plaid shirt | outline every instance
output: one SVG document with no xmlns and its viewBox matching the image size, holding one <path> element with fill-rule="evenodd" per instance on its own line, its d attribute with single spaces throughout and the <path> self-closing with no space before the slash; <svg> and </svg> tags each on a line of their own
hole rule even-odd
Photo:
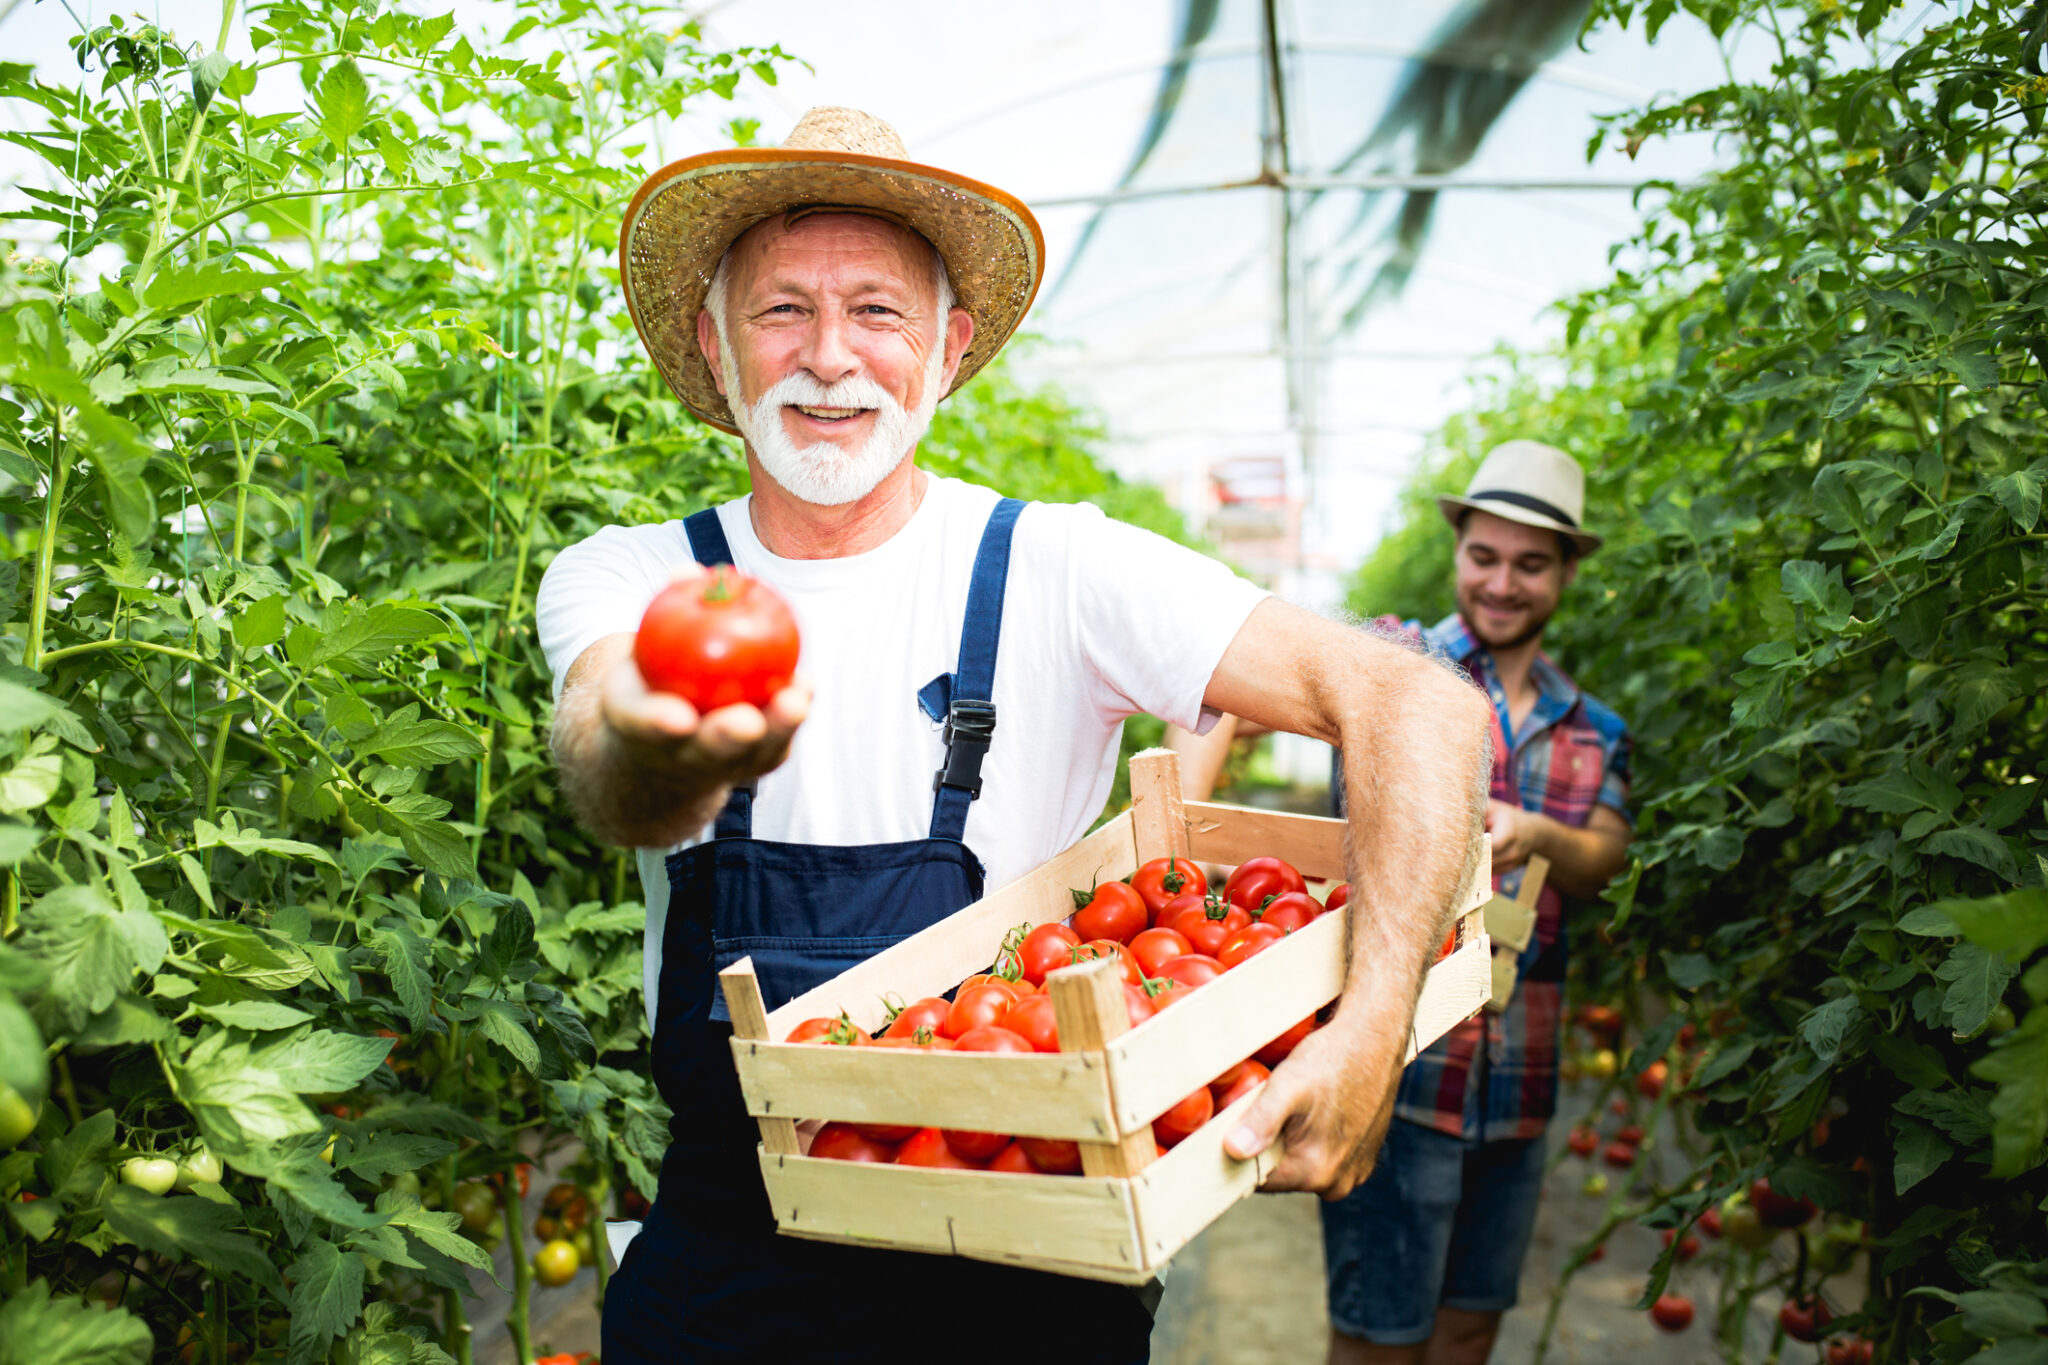
<svg viewBox="0 0 2048 1365">
<path fill-rule="evenodd" d="M 1458 1026 L 1420 1054 L 1402 1075 L 1395 1116 L 1452 1135 L 1485 1141 L 1540 1137 L 1555 1110 L 1566 952 L 1562 895 L 1548 884 L 1539 896 L 1537 921 L 1529 944 L 1519 958 L 1520 982 L 1504 1013 L 1487 1012 Z M 1619 715 L 1580 689 L 1553 661 L 1539 652 L 1530 673 L 1539 698 L 1518 734 L 1510 721 L 1508 700 L 1487 652 L 1455 613 L 1425 631 L 1415 620 L 1400 625 L 1404 632 L 1467 673 L 1494 702 L 1496 755 L 1491 796 L 1575 827 L 1584 827 L 1596 805 L 1607 805 L 1627 818 L 1632 742 Z M 1512 896 L 1521 885 L 1522 867 L 1494 876 L 1495 891 Z"/>
</svg>

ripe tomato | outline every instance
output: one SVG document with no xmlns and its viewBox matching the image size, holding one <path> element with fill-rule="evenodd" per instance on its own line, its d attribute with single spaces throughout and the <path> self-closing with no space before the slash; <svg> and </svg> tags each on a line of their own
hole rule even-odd
<svg viewBox="0 0 2048 1365">
<path fill-rule="evenodd" d="M 1071 963 L 1071 949 L 1081 943 L 1081 936 L 1064 924 L 1056 922 L 1039 926 L 1026 935 L 1017 953 L 1023 979 L 1041 987 L 1048 973 Z"/>
<path fill-rule="evenodd" d="M 1788 1336 L 1802 1342 L 1816 1342 L 1823 1336 L 1832 1314 L 1826 1303 L 1817 1296 L 1812 1293 L 1786 1301 L 1781 1308 L 1778 1317 L 1780 1325 Z"/>
<path fill-rule="evenodd" d="M 1270 1067 L 1279 1065 L 1316 1026 L 1316 1015 L 1312 1014 L 1254 1053 L 1255 1059 Z"/>
<path fill-rule="evenodd" d="M 1874 1352 L 1873 1342 L 1858 1336 L 1852 1335 L 1831 1340 L 1827 1348 L 1827 1365 L 1871 1365 Z"/>
<path fill-rule="evenodd" d="M 1171 905 L 1167 908 L 1171 916 L 1164 924 L 1188 940 L 1194 952 L 1213 958 L 1231 937 L 1251 924 L 1251 916 L 1243 909 L 1217 898 L 1211 897 L 1199 903 L 1175 911 Z"/>
<path fill-rule="evenodd" d="M 1169 928 L 1155 927 L 1144 931 L 1133 938 L 1127 946 L 1146 976 L 1155 976 L 1167 961 L 1193 951 L 1192 946 L 1184 936 Z"/>
<path fill-rule="evenodd" d="M 1219 1076 L 1209 1087 L 1215 1102 L 1215 1109 L 1220 1112 L 1270 1078 L 1270 1070 L 1256 1059 L 1247 1059 Z"/>
<path fill-rule="evenodd" d="M 874 1039 L 871 1046 L 882 1048 L 913 1049 L 927 1051 L 953 1050 L 954 1044 L 952 1040 L 940 1037 L 928 1028 L 918 1028 L 909 1037 L 887 1036 Z"/>
<path fill-rule="evenodd" d="M 980 1026 L 960 1035 L 955 1044 L 957 1052 L 1027 1054 L 1036 1050 L 1028 1039 L 1010 1028 L 996 1025 Z"/>
<path fill-rule="evenodd" d="M 1758 1178 L 1749 1189 L 1749 1202 L 1764 1227 L 1775 1229 L 1797 1228 L 1811 1219 L 1817 1211 L 1816 1205 L 1810 1200 L 1803 1198 L 1795 1199 L 1775 1192 L 1767 1178 Z"/>
<path fill-rule="evenodd" d="M 1666 1062 L 1660 1059 L 1649 1064 L 1635 1079 L 1635 1086 L 1638 1092 L 1646 1098 L 1654 1100 L 1661 1096 L 1668 1076 L 1669 1069 Z"/>
<path fill-rule="evenodd" d="M 1678 1247 L 1676 1258 L 1678 1262 L 1687 1262 L 1697 1256 L 1701 1248 L 1701 1244 L 1698 1238 L 1688 1234 L 1678 1241 Z M 1662 1236 L 1663 1244 L 1668 1248 L 1677 1237 L 1676 1230 L 1666 1229 Z"/>
<path fill-rule="evenodd" d="M 1191 953 L 1175 959 L 1165 965 L 1162 974 L 1169 979 L 1179 982 L 1182 987 L 1189 990 L 1195 989 L 1214 980 L 1222 974 L 1223 969 L 1216 959 L 1205 954 Z"/>
<path fill-rule="evenodd" d="M 920 1028 L 936 1034 L 950 1011 L 951 1003 L 940 997 L 927 997 L 914 1002 L 902 1009 L 882 1032 L 881 1037 L 904 1039 L 913 1038 Z"/>
<path fill-rule="evenodd" d="M 634 644 L 635 660 L 649 689 L 679 695 L 701 713 L 738 703 L 763 707 L 792 680 L 800 652 L 796 622 L 786 602 L 771 587 L 722 565 L 697 578 L 673 583 L 658 593 L 644 615 Z"/>
<path fill-rule="evenodd" d="M 1017 995 L 1008 985 L 997 982 L 985 982 L 971 987 L 963 987 L 957 994 L 944 1022 L 938 1031 L 939 1036 L 956 1040 L 972 1029 L 997 1023 L 1015 1003 Z"/>
<path fill-rule="evenodd" d="M 785 1042 L 849 1046 L 866 1046 L 871 1041 L 867 1033 L 851 1023 L 850 1019 L 843 1013 L 835 1018 L 815 1018 L 801 1022 L 786 1038 Z"/>
<path fill-rule="evenodd" d="M 1075 1175 L 1083 1170 L 1078 1144 L 1069 1140 L 1023 1137 L 1019 1137 L 1016 1144 L 1039 1172 L 1054 1175 Z"/>
<path fill-rule="evenodd" d="M 1288 864 L 1276 858 L 1263 857 L 1248 860 L 1232 872 L 1226 883 L 1223 898 L 1249 912 L 1262 907 L 1269 899 L 1288 892 L 1305 891 L 1306 886 L 1301 874 Z"/>
<path fill-rule="evenodd" d="M 1295 932 L 1314 920 L 1321 912 L 1321 907 L 1305 892 L 1289 892 L 1275 897 L 1253 915 L 1258 923 L 1271 925 L 1285 932 Z"/>
<path fill-rule="evenodd" d="M 543 1286 L 558 1287 L 572 1280 L 580 1267 L 580 1257 L 574 1245 L 569 1241 L 557 1238 L 546 1243 L 536 1252 L 533 1267 L 534 1278 Z"/>
<path fill-rule="evenodd" d="M 1640 1145 L 1646 1134 L 1640 1125 L 1631 1123 L 1623 1126 L 1615 1134 L 1616 1141 L 1633 1145 Z"/>
<path fill-rule="evenodd" d="M 1602 1151 L 1602 1160 L 1611 1167 L 1624 1169 L 1632 1166 L 1636 1159 L 1638 1148 L 1632 1144 L 1617 1141 L 1609 1143 Z"/>
<path fill-rule="evenodd" d="M 1590 1032 L 1610 1037 L 1618 1035 L 1623 1021 L 1619 1012 L 1610 1006 L 1600 1005 L 1588 1005 L 1582 1007 L 1579 1013 L 1579 1023 Z"/>
<path fill-rule="evenodd" d="M 1123 987 L 1130 1026 L 1134 1028 L 1156 1013 L 1157 1004 L 1152 994 L 1143 985 L 1134 985 L 1125 980 Z"/>
<path fill-rule="evenodd" d="M 1209 1089 L 1205 1086 L 1199 1088 L 1169 1109 L 1152 1123 L 1154 1135 L 1159 1145 L 1169 1149 L 1176 1146 L 1209 1121 L 1215 1110 L 1214 1099 Z"/>
<path fill-rule="evenodd" d="M 814 1135 L 808 1154 L 816 1158 L 887 1164 L 895 1159 L 895 1144 L 874 1139 L 856 1130 L 853 1125 L 829 1121 Z"/>
<path fill-rule="evenodd" d="M 922 1128 L 904 1141 L 897 1150 L 894 1163 L 932 1168 L 980 1170 L 984 1168 L 984 1161 L 963 1159 L 953 1151 L 939 1130 L 932 1128 Z"/>
<path fill-rule="evenodd" d="M 1083 940 L 1113 940 L 1121 945 L 1149 926 L 1150 914 L 1145 902 L 1131 886 L 1115 881 L 1098 885 L 1091 899 L 1080 905 L 1072 918 L 1073 930 Z M 1081 894 L 1077 892 L 1074 897 L 1079 901 Z"/>
<path fill-rule="evenodd" d="M 1035 993 L 1017 1002 L 1000 1022 L 1000 1028 L 1022 1036 L 1037 1052 L 1055 1052 L 1059 1050 L 1054 1006 L 1050 996 Z M 960 1040 L 961 1050 L 969 1050 L 965 1045 L 970 1033 Z"/>
<path fill-rule="evenodd" d="M 1701 1213 L 1697 1224 L 1701 1231 L 1711 1238 L 1719 1239 L 1723 1235 L 1722 1216 L 1718 1207 L 1710 1207 Z"/>
<path fill-rule="evenodd" d="M 964 980 L 956 990 L 955 999 L 968 990 L 980 986 L 991 985 L 1007 990 L 1014 999 L 1033 992 L 1034 988 L 1021 975 L 1013 978 L 991 972 L 971 975 Z"/>
<path fill-rule="evenodd" d="M 1452 954 L 1457 949 L 1457 926 L 1453 925 L 1440 947 L 1435 960 L 1441 962 Z"/>
<path fill-rule="evenodd" d="M 1137 960 L 1125 944 L 1109 939 L 1094 939 L 1083 943 L 1073 951 L 1075 965 L 1099 959 L 1114 958 L 1118 963 L 1122 979 L 1128 983 L 1139 984 L 1144 980 L 1144 973 Z"/>
<path fill-rule="evenodd" d="M 1148 978 L 1142 988 L 1150 998 L 1155 1014 L 1188 995 L 1189 989 L 1176 980 L 1163 974 L 1156 977 Z"/>
<path fill-rule="evenodd" d="M 1342 883 L 1335 887 L 1324 900 L 1322 909 L 1326 912 L 1333 911 L 1341 908 L 1348 903 L 1349 883 Z"/>
<path fill-rule="evenodd" d="M 986 1170 L 1020 1174 L 1035 1175 L 1039 1173 L 1018 1141 L 1011 1141 L 988 1162 Z"/>
<path fill-rule="evenodd" d="M 956 1156 L 982 1167 L 1012 1141 L 1010 1135 L 966 1130 L 941 1130 L 944 1143 Z"/>
<path fill-rule="evenodd" d="M 1568 1138 L 1568 1146 L 1571 1152 L 1580 1157 L 1591 1157 L 1600 1145 L 1596 1130 L 1588 1126 L 1581 1125 L 1573 1129 Z"/>
<path fill-rule="evenodd" d="M 1650 1311 L 1653 1320 L 1660 1329 L 1675 1333 L 1687 1329 L 1694 1321 L 1694 1305 L 1689 1297 L 1675 1294 L 1664 1294 L 1654 1302 Z"/>
<path fill-rule="evenodd" d="M 1131 878 L 1130 884 L 1140 897 L 1154 922 L 1165 905 L 1176 898 L 1187 894 L 1204 895 L 1208 889 L 1206 876 L 1197 865 L 1185 859 L 1170 857 L 1151 860 L 1139 868 Z"/>
<path fill-rule="evenodd" d="M 1220 965 L 1227 971 L 1285 937 L 1285 931 L 1268 922 L 1261 922 L 1247 926 L 1229 938 L 1217 955 Z"/>
</svg>

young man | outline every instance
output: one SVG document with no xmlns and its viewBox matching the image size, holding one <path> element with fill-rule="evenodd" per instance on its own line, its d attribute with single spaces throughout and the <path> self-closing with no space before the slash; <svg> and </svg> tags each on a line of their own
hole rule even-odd
<svg viewBox="0 0 2048 1365">
<path fill-rule="evenodd" d="M 1481 1365 L 1489 1355 L 1502 1312 L 1512 1306 L 1538 1203 L 1545 1160 L 1544 1130 L 1555 1106 L 1565 947 L 1562 930 L 1563 896 L 1593 897 L 1624 867 L 1631 828 L 1627 812 L 1631 743 L 1620 717 L 1582 690 L 1540 648 L 1543 633 L 1583 558 L 1602 543 L 1583 529 L 1583 472 L 1566 453 L 1536 442 L 1517 439 L 1491 450 L 1463 497 L 1442 497 L 1439 508 L 1458 529 L 1454 565 L 1456 612 L 1427 630 L 1414 621 L 1399 625 L 1401 633 L 1462 669 L 1492 702 L 1496 753 L 1487 821 L 1497 892 L 1512 897 L 1533 854 L 1550 860 L 1533 936 L 1517 961 L 1519 981 L 1503 1012 L 1486 1011 L 1424 1051 L 1405 1071 L 1381 1162 L 1359 1189 L 1322 1209 L 1329 1285 L 1332 1365 Z M 1233 728 L 1229 717 L 1206 737 L 1174 736 L 1204 797 Z M 1342 815 L 1345 789 L 1340 756 L 1332 801 Z"/>
<path fill-rule="evenodd" d="M 639 333 L 669 385 L 700 418 L 745 437 L 751 495 L 666 526 L 609 527 L 561 554 L 548 569 L 536 614 L 559 694 L 553 740 L 565 795 L 600 838 L 637 849 L 648 905 L 647 974 L 655 1082 L 675 1114 L 659 1197 L 610 1285 L 602 1354 L 614 1365 L 685 1361 L 890 1360 L 957 1346 L 963 1321 L 997 1334 L 1025 1302 L 1044 1326 L 1033 1349 L 1064 1362 L 1134 1365 L 1146 1359 L 1150 1322 L 1137 1297 L 1117 1287 L 972 1262 L 777 1237 L 734 1069 L 715 969 L 751 956 L 771 1009 L 1037 866 L 1085 833 L 1110 790 L 1123 717 L 1146 709 L 1197 727 L 1204 711 L 1231 711 L 1344 745 L 1387 799 L 1358 802 L 1353 846 L 1398 851 L 1409 875 L 1361 885 L 1352 905 L 1354 957 L 1337 1016 L 1284 1063 L 1225 1147 L 1241 1159 L 1285 1139 L 1270 1185 L 1342 1195 L 1366 1175 L 1387 1122 L 1424 967 L 1472 871 L 1485 783 L 1485 706 L 1445 668 L 1270 598 L 1213 561 L 1081 506 L 1026 505 L 917 468 L 916 446 L 937 403 L 998 352 L 1032 301 L 1043 243 L 1027 208 L 995 188 L 911 160 L 888 125 L 854 109 L 814 109 L 782 146 L 688 157 L 651 176 L 626 212 L 621 273 Z M 678 697 L 649 692 L 633 662 L 634 631 L 648 602 L 672 575 L 730 561 L 789 599 L 802 631 L 801 678 L 761 709 L 739 704 L 700 715 Z"/>
</svg>

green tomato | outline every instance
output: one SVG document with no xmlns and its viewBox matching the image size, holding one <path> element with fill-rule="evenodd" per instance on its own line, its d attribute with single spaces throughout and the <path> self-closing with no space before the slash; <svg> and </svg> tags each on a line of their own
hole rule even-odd
<svg viewBox="0 0 2048 1365">
<path fill-rule="evenodd" d="M 472 1235 L 481 1234 L 497 1216 L 497 1203 L 492 1191 L 481 1182 L 471 1181 L 463 1184 L 456 1189 L 452 1204 L 452 1209 L 460 1215 L 463 1229 Z"/>
<path fill-rule="evenodd" d="M 125 1162 L 120 1171 L 120 1181 L 141 1189 L 152 1195 L 160 1196 L 170 1191 L 177 1179 L 178 1168 L 176 1163 L 167 1158 L 134 1157 Z"/>
<path fill-rule="evenodd" d="M 1582 1186 L 1582 1193 L 1588 1197 L 1602 1197 L 1608 1192 L 1609 1184 L 1608 1179 L 1604 1173 L 1595 1172 L 1587 1176 Z"/>
<path fill-rule="evenodd" d="M 422 1194 L 422 1184 L 416 1172 L 405 1170 L 397 1173 L 392 1179 L 391 1188 L 395 1191 L 418 1197 Z"/>
<path fill-rule="evenodd" d="M 34 1130 L 38 1116 L 36 1106 L 31 1105 L 21 1094 L 5 1084 L 0 1082 L 0 1151 L 12 1149 L 27 1138 Z"/>
<path fill-rule="evenodd" d="M 1722 1209 L 1722 1221 L 1724 1236 L 1733 1243 L 1746 1249 L 1757 1250 L 1768 1245 L 1777 1236 L 1777 1230 L 1763 1224 L 1756 1212 L 1744 1197 L 1737 1193 L 1724 1202 Z"/>
<path fill-rule="evenodd" d="M 188 1190 L 198 1184 L 219 1184 L 225 1171 L 220 1157 L 201 1147 L 179 1162 L 176 1186 L 179 1190 Z"/>
<path fill-rule="evenodd" d="M 1990 1012 L 1985 1031 L 1990 1036 L 2004 1035 L 2017 1025 L 2016 1016 L 2010 1005 L 2002 1000 L 1995 1004 Z"/>
</svg>

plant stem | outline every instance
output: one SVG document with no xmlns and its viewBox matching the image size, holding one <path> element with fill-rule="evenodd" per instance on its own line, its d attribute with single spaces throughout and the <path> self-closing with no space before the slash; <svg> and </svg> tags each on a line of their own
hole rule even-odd
<svg viewBox="0 0 2048 1365">
<path fill-rule="evenodd" d="M 50 446 L 51 464 L 43 525 L 36 553 L 34 588 L 23 661 L 33 671 L 41 672 L 44 661 L 42 646 L 45 635 L 60 512 L 69 470 L 63 449 L 63 408 L 55 405 L 52 410 Z"/>
<path fill-rule="evenodd" d="M 525 1253 L 522 1202 L 518 1186 L 519 1178 L 516 1167 L 503 1173 L 499 1189 L 499 1201 L 506 1226 L 505 1233 L 511 1257 L 514 1280 L 512 1305 L 507 1324 L 513 1340 L 518 1365 L 531 1365 L 534 1359 L 530 1336 L 530 1308 L 531 1270 Z"/>
</svg>

